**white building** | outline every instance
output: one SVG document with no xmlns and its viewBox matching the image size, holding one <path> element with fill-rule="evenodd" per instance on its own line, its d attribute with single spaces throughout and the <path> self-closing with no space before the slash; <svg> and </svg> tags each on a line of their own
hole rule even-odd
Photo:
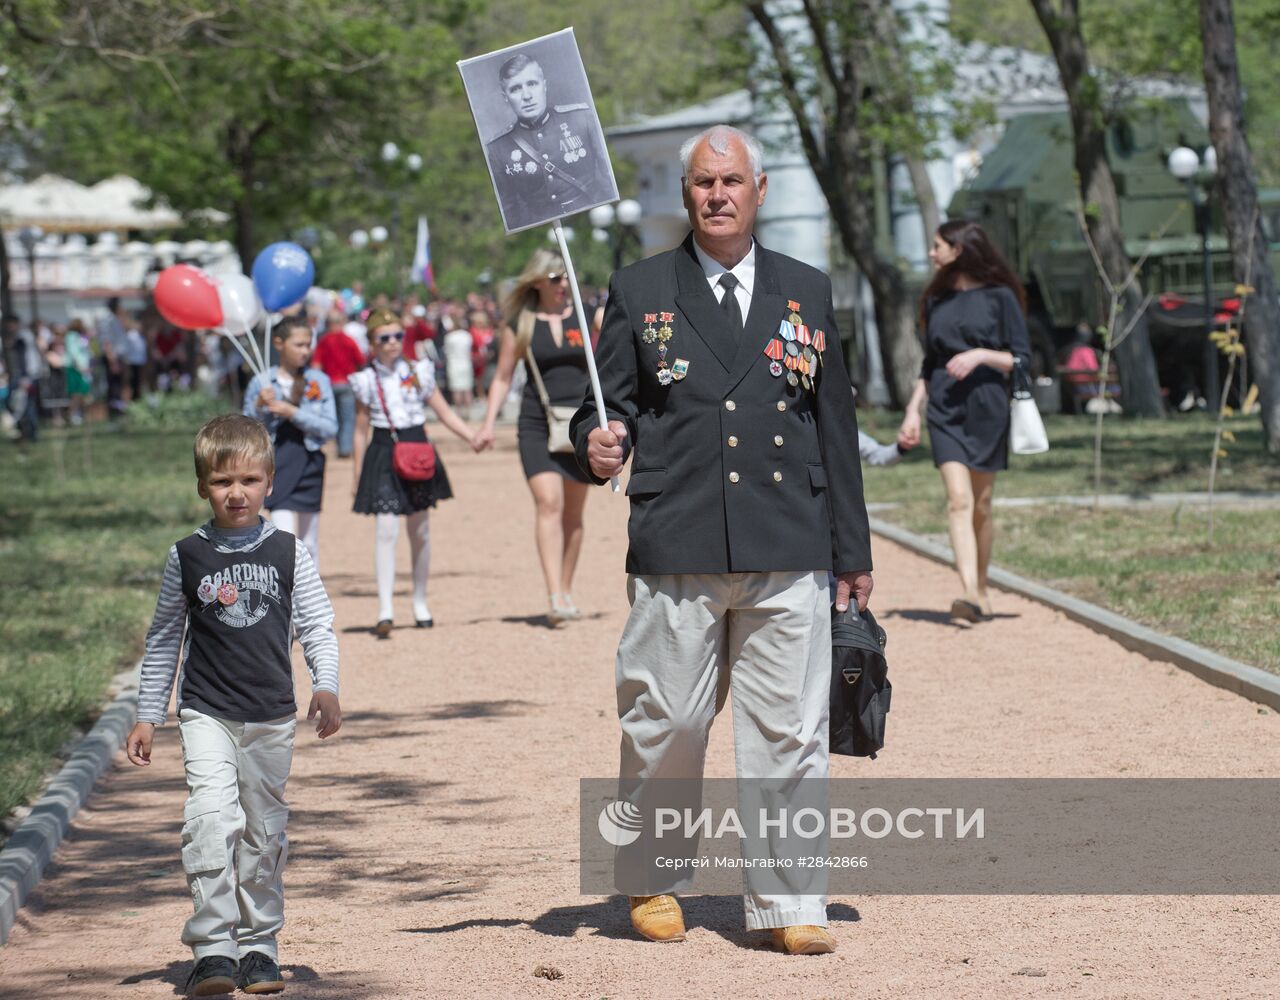
<svg viewBox="0 0 1280 1000">
<path fill-rule="evenodd" d="M 91 312 L 112 296 L 139 304 L 147 290 L 147 275 L 178 260 L 197 260 L 212 273 L 240 273 L 240 257 L 228 241 L 148 242 L 128 239 L 130 233 L 179 228 L 184 219 L 165 205 L 150 205 L 151 192 L 132 177 L 117 176 L 88 187 L 55 175 L 45 175 L 33 181 L 0 187 L 0 221 L 10 272 L 10 286 L 19 314 L 27 314 L 33 281 L 42 319 L 56 322 Z M 36 240 L 29 253 L 23 241 L 24 232 Z"/>
</svg>

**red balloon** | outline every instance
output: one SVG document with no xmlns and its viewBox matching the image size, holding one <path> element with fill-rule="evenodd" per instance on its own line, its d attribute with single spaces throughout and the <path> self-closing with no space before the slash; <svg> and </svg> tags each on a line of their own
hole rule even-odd
<svg viewBox="0 0 1280 1000">
<path fill-rule="evenodd" d="M 223 313 L 216 285 L 210 276 L 199 268 L 186 264 L 177 264 L 167 268 L 161 272 L 154 290 L 155 303 L 162 316 L 175 326 L 189 330 L 214 329 L 223 323 Z"/>
</svg>

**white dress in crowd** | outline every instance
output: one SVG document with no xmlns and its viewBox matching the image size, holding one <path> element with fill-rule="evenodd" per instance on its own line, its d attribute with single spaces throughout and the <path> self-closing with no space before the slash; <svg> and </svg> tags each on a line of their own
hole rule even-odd
<svg viewBox="0 0 1280 1000">
<path fill-rule="evenodd" d="M 470 331 L 463 326 L 449 331 L 444 336 L 443 345 L 447 384 L 450 392 L 469 391 L 474 390 L 474 373 L 471 356 L 473 341 Z"/>
</svg>

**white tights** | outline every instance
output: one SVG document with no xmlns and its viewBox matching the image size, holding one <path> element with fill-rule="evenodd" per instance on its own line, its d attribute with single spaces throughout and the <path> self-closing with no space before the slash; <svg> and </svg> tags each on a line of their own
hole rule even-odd
<svg viewBox="0 0 1280 1000">
<path fill-rule="evenodd" d="M 391 513 L 380 513 L 375 516 L 376 527 L 375 570 L 379 600 L 378 620 L 393 619 L 393 598 L 395 578 L 395 550 L 399 532 L 399 515 Z M 431 615 L 426 596 L 430 559 L 429 510 L 423 510 L 406 516 L 412 558 L 413 590 L 413 608 L 415 620 L 431 620 Z"/>
<path fill-rule="evenodd" d="M 303 542 L 310 554 L 319 573 L 318 529 L 319 523 L 319 512 L 299 512 L 280 509 L 270 511 L 272 524 L 278 529 L 292 533 Z"/>
</svg>

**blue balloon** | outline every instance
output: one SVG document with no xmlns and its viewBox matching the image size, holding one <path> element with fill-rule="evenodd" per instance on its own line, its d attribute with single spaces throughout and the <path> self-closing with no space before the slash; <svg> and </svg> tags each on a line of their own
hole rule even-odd
<svg viewBox="0 0 1280 1000">
<path fill-rule="evenodd" d="M 315 273 L 314 263 L 304 248 L 292 242 L 278 242 L 268 246 L 257 256 L 252 269 L 252 279 L 260 299 L 267 310 L 274 312 L 288 307 L 300 301 L 311 287 L 314 281 Z"/>
</svg>

